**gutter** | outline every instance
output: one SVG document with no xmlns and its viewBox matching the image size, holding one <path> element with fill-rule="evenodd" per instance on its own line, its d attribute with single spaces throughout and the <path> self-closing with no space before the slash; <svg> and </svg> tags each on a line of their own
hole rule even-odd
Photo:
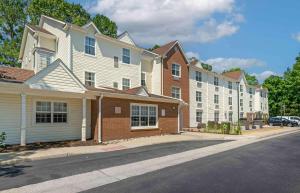
<svg viewBox="0 0 300 193">
<path fill-rule="evenodd" d="M 102 104 L 103 94 L 101 94 L 99 98 L 99 102 L 98 117 L 98 143 L 102 143 Z"/>
</svg>

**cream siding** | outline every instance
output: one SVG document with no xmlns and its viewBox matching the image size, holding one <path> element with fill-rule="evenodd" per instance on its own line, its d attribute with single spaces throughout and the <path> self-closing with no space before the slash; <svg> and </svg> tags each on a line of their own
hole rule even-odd
<svg viewBox="0 0 300 193">
<path fill-rule="evenodd" d="M 128 34 L 124 34 L 120 39 L 119 37 L 119 40 L 132 45 L 135 45 L 134 41 L 132 40 Z"/>
<path fill-rule="evenodd" d="M 147 89 L 151 94 L 152 92 L 152 79 L 153 65 L 152 61 L 146 60 L 142 60 L 141 66 L 142 72 L 143 73 L 145 73 L 146 77 L 146 85 Z"/>
<path fill-rule="evenodd" d="M 39 43 L 38 47 L 40 47 L 48 49 L 54 51 L 56 50 L 56 43 L 55 39 L 52 39 L 41 36 L 39 36 L 39 40 L 38 44 Z"/>
<path fill-rule="evenodd" d="M 86 35 L 93 37 L 93 34 L 86 34 L 75 31 L 71 31 L 72 40 L 72 44 L 73 72 L 84 84 L 85 80 L 85 71 L 94 72 L 96 76 L 96 86 L 100 86 L 113 87 L 113 82 L 117 82 L 120 89 L 122 85 L 122 78 L 126 78 L 130 79 L 131 83 L 131 87 L 135 87 L 140 86 L 141 62 L 141 53 L 134 49 L 130 49 L 131 57 L 130 59 L 131 63 L 127 64 L 122 63 L 122 47 L 117 44 L 104 39 L 96 38 L 96 45 L 95 56 L 91 56 L 85 53 L 84 47 L 85 39 Z M 119 59 L 119 67 L 117 68 L 114 67 L 114 56 L 117 56 Z"/>
<path fill-rule="evenodd" d="M 158 58 L 153 61 L 152 82 L 152 92 L 153 94 L 162 95 L 162 67 L 161 58 Z"/>
<path fill-rule="evenodd" d="M 34 66 L 34 55 L 33 53 L 35 46 L 36 41 L 33 36 L 30 32 L 27 33 L 26 44 L 24 50 L 24 54 L 22 60 L 22 68 L 25 69 L 33 70 L 34 69 L 33 64 Z"/>
</svg>

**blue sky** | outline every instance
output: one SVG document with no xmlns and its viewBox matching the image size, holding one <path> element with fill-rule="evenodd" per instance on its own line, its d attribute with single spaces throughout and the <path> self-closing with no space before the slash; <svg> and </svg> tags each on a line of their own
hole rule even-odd
<svg viewBox="0 0 300 193">
<path fill-rule="evenodd" d="M 183 1 L 179 0 L 90 0 L 81 1 L 77 0 L 71 0 L 76 3 L 80 3 L 92 14 L 101 13 L 116 21 L 120 32 L 127 30 L 139 45 L 145 47 L 149 47 L 154 44 L 162 44 L 172 40 L 177 39 L 181 42 L 188 56 L 196 56 L 203 61 L 212 64 L 216 71 L 221 71 L 228 68 L 239 66 L 243 68 L 251 74 L 255 74 L 261 81 L 271 74 L 281 74 L 294 63 L 294 59 L 300 51 L 300 25 L 298 25 L 300 16 L 300 1 L 294 0 L 283 1 L 265 0 L 190 0 Z"/>
</svg>

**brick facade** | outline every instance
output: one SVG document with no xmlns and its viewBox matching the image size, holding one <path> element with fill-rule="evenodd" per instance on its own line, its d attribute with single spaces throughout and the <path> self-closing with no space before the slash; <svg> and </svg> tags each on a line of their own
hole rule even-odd
<svg viewBox="0 0 300 193">
<path fill-rule="evenodd" d="M 172 96 L 172 86 L 179 87 L 181 88 L 181 98 L 184 102 L 189 103 L 189 74 L 187 62 L 183 54 L 180 50 L 180 49 L 177 43 L 166 55 L 166 58 L 163 59 L 163 95 L 168 96 Z M 186 106 L 182 108 L 183 120 L 183 125 L 181 125 L 185 128 L 189 127 L 189 108 L 190 107 Z M 179 64 L 181 67 L 181 76 L 178 80 L 173 78 L 172 73 L 172 64 L 174 63 Z"/>
<path fill-rule="evenodd" d="M 102 140 L 105 141 L 111 140 L 131 138 L 149 136 L 164 134 L 177 133 L 178 123 L 178 104 L 170 103 L 161 103 L 145 101 L 146 102 L 125 99 L 111 98 L 104 97 L 102 100 Z M 130 123 L 131 120 L 130 115 L 130 103 L 153 104 L 158 105 L 158 128 L 140 130 L 138 129 L 132 130 Z M 121 107 L 121 113 L 119 114 L 115 113 L 115 107 Z M 95 137 L 98 130 L 97 128 L 97 124 L 92 124 L 95 132 Z M 98 102 L 94 102 L 92 107 L 96 112 Z M 165 116 L 161 116 L 161 110 L 165 108 Z M 92 122 L 96 122 L 98 116 L 93 116 Z"/>
</svg>

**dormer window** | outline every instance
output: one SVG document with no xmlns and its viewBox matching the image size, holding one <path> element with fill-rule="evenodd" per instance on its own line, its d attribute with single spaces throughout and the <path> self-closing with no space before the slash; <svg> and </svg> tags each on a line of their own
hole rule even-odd
<svg viewBox="0 0 300 193">
<path fill-rule="evenodd" d="M 85 53 L 91 55 L 95 56 L 95 39 L 90 37 L 85 37 Z"/>
<path fill-rule="evenodd" d="M 51 55 L 46 53 L 41 53 L 39 54 L 40 56 L 40 64 L 39 66 L 41 69 L 47 67 L 49 64 L 50 66 L 51 60 Z"/>
<path fill-rule="evenodd" d="M 172 64 L 172 75 L 176 77 L 180 77 L 181 75 L 181 71 L 180 73 L 181 69 L 179 64 Z"/>
<path fill-rule="evenodd" d="M 123 63 L 130 64 L 130 49 L 123 48 L 123 52 L 122 59 Z"/>
</svg>

